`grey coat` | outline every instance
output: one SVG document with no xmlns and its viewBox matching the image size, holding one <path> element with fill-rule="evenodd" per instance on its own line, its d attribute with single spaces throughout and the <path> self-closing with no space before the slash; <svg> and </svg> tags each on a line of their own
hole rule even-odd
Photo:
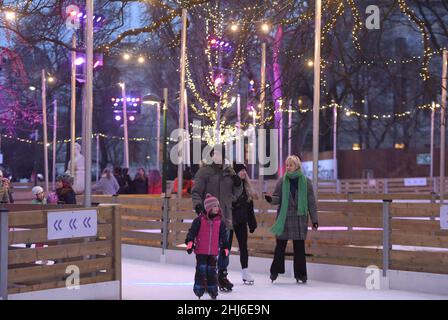
<svg viewBox="0 0 448 320">
<path fill-rule="evenodd" d="M 242 183 L 239 187 L 235 187 L 233 183 L 232 176 L 237 174 L 232 168 L 227 168 L 223 170 L 220 166 L 214 164 L 210 165 L 206 165 L 198 170 L 195 176 L 191 194 L 192 194 L 193 207 L 195 207 L 199 204 L 203 205 L 205 197 L 208 192 L 219 200 L 223 216 L 223 219 L 228 230 L 233 230 L 232 215 L 232 202 L 236 200 L 241 194 L 243 190 Z"/>
<path fill-rule="evenodd" d="M 300 216 L 297 214 L 298 208 L 297 199 L 294 199 L 290 192 L 288 211 L 283 234 L 277 237 L 279 240 L 306 240 L 308 229 L 308 215 L 304 216 Z M 317 210 L 315 196 L 313 190 L 311 181 L 307 178 L 307 184 L 308 206 L 309 215 L 313 224 L 318 222 Z M 272 204 L 279 205 L 277 212 L 277 218 L 279 214 L 282 200 L 282 187 L 284 176 L 277 181 L 277 183 L 272 198 Z"/>
</svg>

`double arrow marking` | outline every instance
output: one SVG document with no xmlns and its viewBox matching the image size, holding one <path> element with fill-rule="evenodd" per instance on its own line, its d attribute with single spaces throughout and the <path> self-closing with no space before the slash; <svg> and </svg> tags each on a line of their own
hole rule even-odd
<svg viewBox="0 0 448 320">
<path fill-rule="evenodd" d="M 92 227 L 90 223 L 91 217 L 86 217 L 85 219 L 84 217 L 83 224 L 85 228 L 90 228 Z"/>
<path fill-rule="evenodd" d="M 70 219 L 69 226 L 71 230 L 76 230 L 77 228 L 75 224 L 77 219 L 75 217 L 74 219 Z"/>
<path fill-rule="evenodd" d="M 55 220 L 54 226 L 53 224 L 55 230 L 58 231 L 62 231 L 61 225 L 62 223 L 62 219 L 59 219 Z"/>
</svg>

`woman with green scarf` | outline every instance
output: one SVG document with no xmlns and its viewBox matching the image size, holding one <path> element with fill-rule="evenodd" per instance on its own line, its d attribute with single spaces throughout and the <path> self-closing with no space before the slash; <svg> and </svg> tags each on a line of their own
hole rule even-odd
<svg viewBox="0 0 448 320">
<path fill-rule="evenodd" d="M 307 276 L 305 252 L 305 244 L 308 228 L 308 214 L 311 218 L 312 224 L 314 230 L 318 230 L 318 223 L 316 203 L 311 181 L 305 177 L 301 170 L 301 162 L 298 156 L 289 156 L 286 160 L 286 174 L 278 180 L 273 194 L 264 196 L 269 203 L 279 206 L 276 221 L 270 230 L 276 237 L 276 246 L 273 261 L 270 270 L 270 277 L 272 281 L 276 280 L 279 274 L 285 273 L 285 251 L 288 240 L 293 240 L 294 258 L 294 275 L 297 283 L 307 283 Z"/>
</svg>

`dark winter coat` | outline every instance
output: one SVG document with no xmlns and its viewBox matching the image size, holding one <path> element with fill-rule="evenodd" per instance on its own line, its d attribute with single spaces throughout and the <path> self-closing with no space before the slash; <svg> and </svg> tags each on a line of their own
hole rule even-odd
<svg viewBox="0 0 448 320">
<path fill-rule="evenodd" d="M 317 208 L 313 189 L 311 181 L 307 179 L 308 210 L 308 215 L 302 216 L 297 215 L 298 209 L 297 199 L 296 195 L 298 191 L 298 178 L 290 181 L 290 188 L 289 205 L 283 234 L 277 237 L 279 240 L 306 240 L 308 229 L 308 216 L 310 216 L 313 224 L 318 223 Z M 277 181 L 274 192 L 272 195 L 272 200 L 271 204 L 278 205 L 277 216 L 278 217 L 282 200 L 282 187 L 284 176 Z"/>
<path fill-rule="evenodd" d="M 56 189 L 56 193 L 58 198 L 58 202 L 62 202 L 65 204 L 76 204 L 76 195 L 73 189 L 74 188 L 68 187 L 62 187 L 64 188 Z"/>
<path fill-rule="evenodd" d="M 252 200 L 249 200 L 246 189 L 243 183 L 243 192 L 233 204 L 232 217 L 234 225 L 243 224 L 248 224 L 249 229 L 252 233 L 257 227 L 257 222 L 255 217 L 254 208 L 254 204 Z"/>
<path fill-rule="evenodd" d="M 195 254 L 218 256 L 220 247 L 222 249 L 229 249 L 229 244 L 227 240 L 225 223 L 221 219 L 221 215 L 218 215 L 212 219 L 210 219 L 204 214 L 202 214 L 193 220 L 192 225 L 187 234 L 185 242 L 186 244 L 191 241 L 194 241 L 195 250 Z"/>
<path fill-rule="evenodd" d="M 147 194 L 148 192 L 148 180 L 147 178 L 143 179 L 136 178 L 132 183 L 132 193 L 137 194 Z"/>
<path fill-rule="evenodd" d="M 203 205 L 206 194 L 210 194 L 215 197 L 218 198 L 223 215 L 223 220 L 228 230 L 233 230 L 232 215 L 232 202 L 236 200 L 241 194 L 243 189 L 242 182 L 239 186 L 235 186 L 232 177 L 236 175 L 235 171 L 231 168 L 222 169 L 222 167 L 213 163 L 212 165 L 206 165 L 198 170 L 194 179 L 194 184 L 192 188 L 192 194 L 193 208 L 195 208 L 198 204 Z"/>
</svg>

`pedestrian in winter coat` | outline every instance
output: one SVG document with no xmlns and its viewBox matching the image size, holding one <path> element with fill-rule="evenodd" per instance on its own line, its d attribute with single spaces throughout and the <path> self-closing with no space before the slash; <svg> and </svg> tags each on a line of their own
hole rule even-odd
<svg viewBox="0 0 448 320">
<path fill-rule="evenodd" d="M 148 180 L 144 169 L 143 168 L 139 168 L 137 173 L 132 183 L 132 193 L 137 194 L 147 194 L 148 188 Z"/>
<path fill-rule="evenodd" d="M 207 193 L 204 203 L 205 212 L 201 213 L 193 222 L 191 227 L 188 232 L 185 242 L 187 245 L 187 251 L 190 255 L 193 249 L 196 255 L 196 266 L 195 281 L 193 291 L 199 298 L 207 291 L 212 298 L 215 300 L 218 294 L 216 266 L 217 262 L 216 257 L 219 251 L 223 251 L 225 255 L 228 255 L 229 249 L 229 245 L 227 241 L 225 225 L 221 218 L 221 210 L 218 199 Z"/>
<path fill-rule="evenodd" d="M 3 178 L 3 173 L 0 169 L 0 202 L 3 203 L 14 203 L 13 196 L 12 198 L 11 185 L 10 180 L 4 177 Z"/>
<path fill-rule="evenodd" d="M 120 187 L 118 182 L 112 173 L 110 169 L 107 168 L 103 170 L 103 173 L 100 180 L 92 187 L 93 191 L 100 191 L 105 195 L 116 195 Z"/>
<path fill-rule="evenodd" d="M 212 150 L 212 156 L 213 164 L 202 166 L 197 172 L 194 179 L 194 184 L 192 190 L 192 197 L 193 207 L 198 214 L 204 211 L 203 202 L 207 193 L 217 197 L 221 206 L 223 220 L 226 226 L 227 232 L 227 241 L 229 242 L 233 235 L 232 210 L 232 202 L 236 200 L 241 194 L 243 189 L 241 180 L 232 168 L 227 166 L 223 166 L 223 157 L 222 152 L 216 148 Z M 218 280 L 220 287 L 227 291 L 231 291 L 234 285 L 227 279 L 227 268 L 229 264 L 229 257 L 220 253 L 218 259 Z"/>
<path fill-rule="evenodd" d="M 307 278 L 306 262 L 305 253 L 305 242 L 308 230 L 308 216 L 310 216 L 313 226 L 313 230 L 318 230 L 318 220 L 316 203 L 311 181 L 305 177 L 301 170 L 301 162 L 298 156 L 289 156 L 286 160 L 286 174 L 278 180 L 273 195 L 265 195 L 265 199 L 271 204 L 278 205 L 276 222 L 271 229 L 271 232 L 276 235 L 276 246 L 273 261 L 270 270 L 270 277 L 272 281 L 276 280 L 278 274 L 285 273 L 285 251 L 288 240 L 293 240 L 294 258 L 294 273 L 297 283 L 301 282 L 306 284 Z"/>
<path fill-rule="evenodd" d="M 162 192 L 162 178 L 159 171 L 157 170 L 150 170 L 148 174 L 148 194 L 153 194 L 160 195 Z"/>
<path fill-rule="evenodd" d="M 253 284 L 254 280 L 248 270 L 248 248 L 247 244 L 248 238 L 248 227 L 250 233 L 254 233 L 255 229 L 257 228 L 257 224 L 255 216 L 253 199 L 258 197 L 252 187 L 244 164 L 234 164 L 233 167 L 235 171 L 239 176 L 243 183 L 243 189 L 242 193 L 233 204 L 232 216 L 233 228 L 235 234 L 238 242 L 240 255 L 240 261 L 242 269 L 242 278 L 244 283 Z M 232 239 L 230 239 L 230 247 L 232 243 Z"/>
<path fill-rule="evenodd" d="M 67 204 L 76 204 L 76 195 L 72 187 L 73 183 L 73 179 L 70 175 L 66 174 L 64 174 L 57 177 L 56 182 L 56 191 L 55 191 L 58 199 L 58 203 Z"/>
</svg>

